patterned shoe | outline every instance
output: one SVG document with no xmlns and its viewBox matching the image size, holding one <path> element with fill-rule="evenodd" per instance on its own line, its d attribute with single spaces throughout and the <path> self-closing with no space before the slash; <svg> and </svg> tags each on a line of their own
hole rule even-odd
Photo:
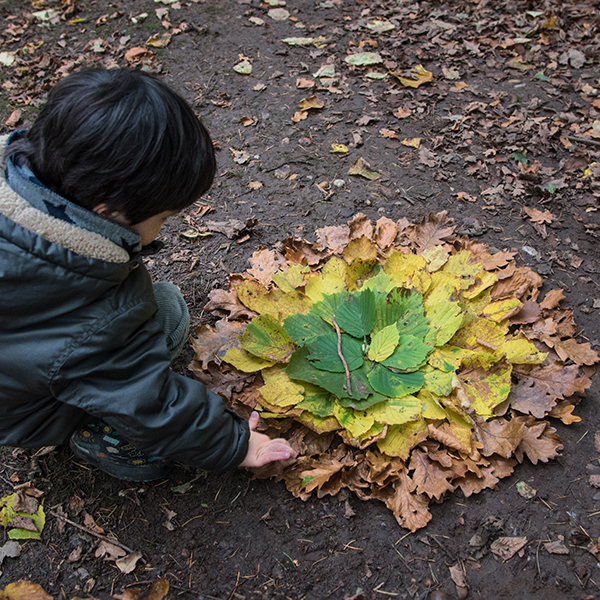
<svg viewBox="0 0 600 600">
<path fill-rule="evenodd" d="M 125 440 L 111 427 L 101 422 L 86 425 L 86 426 L 73 433 L 70 439 L 70 446 L 76 457 L 96 467 L 115 478 L 128 481 L 150 481 L 167 477 L 172 467 L 172 460 L 159 457 L 150 457 L 137 449 Z"/>
</svg>

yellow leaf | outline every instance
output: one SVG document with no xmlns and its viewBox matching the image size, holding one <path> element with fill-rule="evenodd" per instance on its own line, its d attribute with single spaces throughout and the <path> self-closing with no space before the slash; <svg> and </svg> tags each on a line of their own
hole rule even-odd
<svg viewBox="0 0 600 600">
<path fill-rule="evenodd" d="M 473 299 L 496 283 L 498 280 L 496 273 L 485 271 L 477 275 L 475 283 L 471 285 L 468 289 L 463 292 L 463 297 L 469 299 Z"/>
<path fill-rule="evenodd" d="M 272 366 L 274 362 L 257 357 L 239 348 L 229 348 L 224 357 L 223 358 L 224 361 L 232 365 L 237 369 L 244 372 L 249 373 L 255 372 L 267 367 Z"/>
<path fill-rule="evenodd" d="M 449 258 L 449 252 L 442 246 L 435 246 L 430 248 L 426 248 L 420 255 L 427 261 L 427 270 L 432 273 L 437 271 L 446 264 Z"/>
<path fill-rule="evenodd" d="M 472 409 L 480 416 L 486 419 L 494 416 L 494 408 L 501 403 L 506 400 L 511 389 L 511 380 L 512 366 L 501 363 L 488 368 L 477 368 L 461 372 L 458 376 L 462 385 L 462 390 Z"/>
<path fill-rule="evenodd" d="M 348 147 L 343 144 L 337 144 L 333 143 L 335 144 L 331 144 L 331 148 L 330 152 L 336 154 L 347 154 L 349 150 Z"/>
<path fill-rule="evenodd" d="M 411 147 L 418 149 L 422 140 L 422 138 L 407 138 L 401 141 L 402 145 L 408 146 Z"/>
<path fill-rule="evenodd" d="M 290 266 L 287 272 L 279 271 L 273 275 L 272 280 L 282 291 L 286 293 L 290 292 L 304 284 L 304 274 L 310 271 L 310 268 L 297 264 Z"/>
<path fill-rule="evenodd" d="M 414 67 L 404 76 L 391 72 L 405 87 L 419 88 L 418 87 L 423 84 L 432 81 L 433 77 L 432 73 L 424 69 L 422 65 L 419 64 Z"/>
<path fill-rule="evenodd" d="M 478 345 L 495 350 L 504 342 L 504 338 L 508 331 L 508 326 L 506 323 L 502 324 L 498 324 L 488 320 L 475 318 L 470 322 L 463 322 L 463 326 L 455 335 L 452 340 L 453 344 L 468 349 L 473 349 Z"/>
<path fill-rule="evenodd" d="M 444 409 L 438 401 L 435 395 L 428 390 L 421 389 L 417 397 L 421 404 L 422 408 L 422 415 L 424 419 L 440 420 L 446 418 L 446 413 Z"/>
<path fill-rule="evenodd" d="M 345 280 L 334 274 L 317 274 L 308 280 L 305 287 L 305 293 L 314 303 L 322 300 L 324 295 L 328 295 L 343 291 L 345 290 L 346 286 Z"/>
<path fill-rule="evenodd" d="M 472 351 L 452 346 L 446 345 L 439 348 L 435 348 L 429 357 L 428 362 L 434 368 L 444 371 L 450 371 L 458 369 L 464 359 L 472 355 Z"/>
<path fill-rule="evenodd" d="M 367 409 L 366 412 L 373 417 L 375 421 L 382 424 L 395 425 L 400 425 L 418 419 L 422 413 L 423 403 L 413 396 L 409 395 L 402 398 L 391 399 L 374 405 Z"/>
<path fill-rule="evenodd" d="M 284 407 L 296 405 L 304 399 L 304 388 L 290 379 L 285 372 L 278 367 L 262 370 L 263 381 L 265 381 L 265 385 L 259 389 L 261 396 L 271 405 Z"/>
<path fill-rule="evenodd" d="M 483 271 L 482 265 L 473 257 L 469 251 L 462 251 L 457 254 L 450 257 L 447 264 L 443 267 L 443 271 L 457 276 L 461 281 L 461 288 L 464 290 L 470 287 L 475 280 L 475 276 Z"/>
<path fill-rule="evenodd" d="M 398 457 L 406 461 L 413 447 L 426 440 L 428 436 L 427 425 L 423 419 L 419 419 L 402 425 L 394 425 L 389 427 L 386 437 L 377 441 L 378 449 L 383 453 L 389 456 Z"/>
<path fill-rule="evenodd" d="M 500 322 L 519 312 L 523 306 L 523 304 L 518 298 L 509 298 L 506 299 L 490 303 L 484 309 L 482 313 L 485 317 L 495 322 Z"/>
<path fill-rule="evenodd" d="M 377 259 L 377 246 L 364 236 L 350 241 L 342 253 L 345 259 L 350 263 L 357 258 L 365 260 Z"/>
<path fill-rule="evenodd" d="M 542 364 L 548 353 L 539 352 L 533 343 L 526 339 L 522 338 L 520 339 L 511 339 L 505 341 L 498 347 L 497 352 L 506 356 L 507 361 L 513 364 Z"/>
<path fill-rule="evenodd" d="M 337 257 L 332 257 L 323 267 L 321 271 L 323 275 L 333 275 L 345 281 L 346 281 L 347 277 L 347 273 L 348 267 L 347 263 L 343 260 Z"/>
<path fill-rule="evenodd" d="M 399 333 L 398 328 L 394 322 L 393 324 L 383 328 L 372 336 L 368 352 L 368 358 L 373 361 L 381 362 L 391 356 L 398 344 L 399 338 Z"/>
<path fill-rule="evenodd" d="M 340 425 L 334 416 L 323 418 L 319 417 L 305 410 L 298 418 L 298 420 L 317 433 L 321 434 L 339 430 Z"/>
<path fill-rule="evenodd" d="M 371 429 L 374 423 L 374 417 L 364 411 L 356 411 L 350 408 L 346 408 L 336 403 L 334 405 L 334 415 L 341 426 L 349 432 L 351 436 L 355 438 L 361 436 Z"/>
<path fill-rule="evenodd" d="M 384 270 L 399 285 L 405 287 L 416 286 L 412 280 L 419 280 L 426 276 L 428 279 L 427 286 L 428 288 L 431 281 L 431 276 L 426 272 L 427 263 L 424 257 L 410 253 L 404 254 L 393 250 L 385 263 Z"/>
</svg>

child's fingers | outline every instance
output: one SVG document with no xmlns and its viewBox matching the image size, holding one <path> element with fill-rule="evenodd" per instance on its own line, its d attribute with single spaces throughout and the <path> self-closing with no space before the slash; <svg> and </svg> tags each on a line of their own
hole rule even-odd
<svg viewBox="0 0 600 600">
<path fill-rule="evenodd" d="M 255 430 L 258 424 L 259 420 L 259 414 L 257 411 L 253 411 L 249 419 L 249 426 L 251 431 Z"/>
</svg>

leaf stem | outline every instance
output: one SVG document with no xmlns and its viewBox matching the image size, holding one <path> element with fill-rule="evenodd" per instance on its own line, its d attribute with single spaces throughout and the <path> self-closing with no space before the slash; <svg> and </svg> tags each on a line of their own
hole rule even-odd
<svg viewBox="0 0 600 600">
<path fill-rule="evenodd" d="M 335 319 L 335 315 L 332 316 L 332 322 L 336 330 L 338 343 L 337 344 L 337 351 L 340 358 L 343 364 L 345 370 L 346 378 L 346 386 L 348 395 L 352 397 L 352 389 L 351 385 L 350 372 L 346 361 L 342 353 L 342 349 L 341 342 L 342 342 L 341 333 L 340 329 Z"/>
</svg>

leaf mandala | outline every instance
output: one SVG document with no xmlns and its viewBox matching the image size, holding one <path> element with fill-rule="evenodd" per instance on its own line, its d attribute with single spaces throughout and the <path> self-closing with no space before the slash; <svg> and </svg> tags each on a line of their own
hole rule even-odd
<svg viewBox="0 0 600 600">
<path fill-rule="evenodd" d="M 234 322 L 244 331 L 233 340 L 228 351 L 211 352 L 206 348 L 214 337 L 203 327 L 194 343 L 197 358 L 190 366 L 196 377 L 211 386 L 217 365 L 234 409 L 246 415 L 253 409 L 259 410 L 270 432 L 288 437 L 300 455 L 295 464 L 262 468 L 259 476 L 281 478 L 296 497 L 333 495 L 346 486 L 362 499 L 381 499 L 393 512 L 399 524 L 415 532 L 432 518 L 427 508 L 430 499 L 441 500 L 445 493 L 460 487 L 467 496 L 493 486 L 527 456 L 535 464 L 557 457 L 563 445 L 547 417 L 557 418 L 568 424 L 579 420 L 571 411 L 590 385 L 589 366 L 598 361 L 597 352 L 573 339 L 572 314 L 558 308 L 558 301 L 537 302 L 543 279 L 526 267 L 517 267 L 510 252 L 492 254 L 487 246 L 454 236 L 452 222 L 443 211 L 415 225 L 383 218 L 373 225 L 361 214 L 345 225 L 317 231 L 318 243 L 286 239 L 283 253 L 262 249 L 252 257 L 250 271 L 230 277 L 230 290 L 212 294 L 209 308 L 222 319 L 214 326 L 217 332 Z"/>
</svg>

